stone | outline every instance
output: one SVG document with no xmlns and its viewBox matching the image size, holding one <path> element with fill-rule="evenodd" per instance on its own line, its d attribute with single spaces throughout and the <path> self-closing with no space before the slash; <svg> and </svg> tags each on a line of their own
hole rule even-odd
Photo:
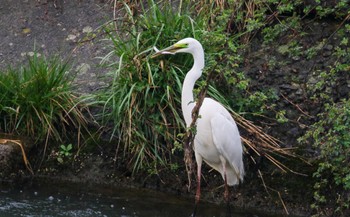
<svg viewBox="0 0 350 217">
<path fill-rule="evenodd" d="M 310 77 L 308 81 L 309 84 L 315 84 L 319 81 L 314 77 Z"/>
<path fill-rule="evenodd" d="M 10 174 L 18 170 L 19 166 L 19 165 L 23 165 L 23 160 L 21 151 L 20 147 L 16 144 L 11 142 L 2 142 L 4 143 L 0 143 L 0 177 L 4 177 L 5 178 Z"/>
<path fill-rule="evenodd" d="M 87 26 L 83 28 L 83 33 L 89 33 L 93 32 L 93 28 L 91 26 Z"/>
<path fill-rule="evenodd" d="M 69 34 L 66 39 L 68 41 L 75 41 L 77 37 L 77 36 L 73 34 Z"/>
<path fill-rule="evenodd" d="M 329 51 L 333 49 L 333 45 L 329 44 L 325 46 L 325 50 L 328 50 Z"/>
<path fill-rule="evenodd" d="M 85 63 L 81 63 L 80 65 L 76 67 L 76 71 L 80 73 L 79 74 L 83 75 L 87 73 L 90 69 L 91 67 L 89 64 Z"/>
<path fill-rule="evenodd" d="M 323 53 L 323 57 L 327 57 L 331 56 L 332 52 L 328 50 L 324 52 Z"/>
<path fill-rule="evenodd" d="M 293 85 L 289 84 L 283 84 L 279 86 L 281 87 L 279 88 L 293 90 L 297 90 L 298 88 L 298 87 L 292 84 Z"/>
</svg>

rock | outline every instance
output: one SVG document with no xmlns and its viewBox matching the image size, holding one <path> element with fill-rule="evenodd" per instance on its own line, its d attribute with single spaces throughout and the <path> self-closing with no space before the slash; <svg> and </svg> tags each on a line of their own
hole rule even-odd
<svg viewBox="0 0 350 217">
<path fill-rule="evenodd" d="M 91 26 L 87 26 L 85 27 L 84 27 L 82 31 L 84 32 L 82 33 L 89 33 L 93 32 L 93 28 Z"/>
<path fill-rule="evenodd" d="M 332 51 L 328 51 L 330 50 L 323 52 L 323 57 L 328 57 L 332 55 Z"/>
<path fill-rule="evenodd" d="M 301 96 L 299 95 L 303 95 L 304 92 L 303 91 L 301 88 L 298 88 L 296 92 L 295 93 L 295 94 Z"/>
<path fill-rule="evenodd" d="M 292 84 L 281 84 L 279 87 L 283 89 L 292 90 L 298 90 L 298 87 Z"/>
<path fill-rule="evenodd" d="M 342 97 L 346 97 L 348 95 L 349 91 L 349 87 L 346 85 L 341 85 L 337 88 L 338 90 L 337 91 L 339 96 Z"/>
<path fill-rule="evenodd" d="M 325 46 L 324 49 L 330 51 L 333 49 L 333 45 L 329 44 Z"/>
<path fill-rule="evenodd" d="M 316 84 L 318 81 L 315 77 L 310 77 L 308 81 L 309 84 L 312 85 Z"/>
<path fill-rule="evenodd" d="M 0 151 L 0 177 L 6 178 L 8 175 L 18 170 L 20 166 L 23 166 L 23 160 L 20 147 L 16 144 L 11 142 L 5 142 L 0 140 Z"/>
<path fill-rule="evenodd" d="M 76 41 L 77 36 L 73 34 L 69 34 L 66 39 L 68 41 Z"/>
<path fill-rule="evenodd" d="M 42 54 L 32 51 L 28 51 L 30 52 L 22 52 L 21 55 L 23 57 L 33 57 L 35 55 L 38 57 L 42 56 L 40 55 Z"/>
<path fill-rule="evenodd" d="M 81 63 L 80 65 L 76 67 L 76 70 L 79 74 L 84 75 L 90 70 L 91 66 L 87 63 Z"/>
<path fill-rule="evenodd" d="M 299 61 L 300 60 L 300 56 L 294 56 L 291 58 L 295 61 Z"/>
<path fill-rule="evenodd" d="M 33 147 L 34 143 L 27 139 L 15 140 L 17 139 L 7 139 L 5 135 L 0 134 L 0 180 L 7 179 L 11 176 L 16 176 L 24 174 L 22 173 L 17 173 L 22 170 L 26 170 L 32 174 L 33 174 L 29 161 L 27 158 L 27 165 L 25 163 L 21 148 L 20 148 L 19 144 L 21 144 L 24 149 L 26 153 Z"/>
</svg>

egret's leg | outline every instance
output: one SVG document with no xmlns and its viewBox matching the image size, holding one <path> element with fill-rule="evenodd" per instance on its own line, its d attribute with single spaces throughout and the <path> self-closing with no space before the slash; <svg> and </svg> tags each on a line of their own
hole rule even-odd
<svg viewBox="0 0 350 217">
<path fill-rule="evenodd" d="M 196 191 L 195 204 L 197 205 L 199 203 L 201 192 L 200 188 L 201 186 L 201 164 L 198 164 L 197 169 L 197 187 Z"/>
<path fill-rule="evenodd" d="M 196 215 L 197 207 L 200 200 L 201 191 L 200 187 L 201 189 L 201 172 L 202 160 L 201 156 L 197 155 L 196 154 L 197 170 L 197 185 L 195 199 L 195 205 L 194 210 L 192 216 L 193 217 L 197 216 Z"/>
<path fill-rule="evenodd" d="M 224 198 L 227 205 L 227 216 L 230 217 L 231 217 L 230 199 L 230 196 L 229 187 L 227 183 L 227 179 L 226 166 L 226 160 L 222 157 L 220 157 L 222 163 L 224 175 L 224 183 L 225 187 L 224 194 Z"/>
<path fill-rule="evenodd" d="M 227 216 L 230 217 L 231 217 L 230 199 L 230 195 L 229 188 L 227 184 L 227 180 L 226 173 L 225 174 L 225 187 L 224 198 L 226 202 L 227 206 Z"/>
</svg>

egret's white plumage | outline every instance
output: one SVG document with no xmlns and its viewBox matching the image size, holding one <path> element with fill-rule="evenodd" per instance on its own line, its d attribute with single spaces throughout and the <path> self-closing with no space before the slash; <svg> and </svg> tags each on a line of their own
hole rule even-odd
<svg viewBox="0 0 350 217">
<path fill-rule="evenodd" d="M 229 112 L 218 102 L 210 98 L 205 98 L 199 112 L 199 117 L 196 124 L 196 133 L 194 141 L 194 148 L 198 171 L 197 175 L 199 180 L 201 175 L 201 166 L 203 160 L 214 169 L 220 172 L 227 185 L 236 185 L 243 181 L 244 169 L 242 158 L 243 151 L 239 132 L 236 124 Z M 196 40 L 192 38 L 187 38 L 181 40 L 172 46 L 163 50 L 157 52 L 156 55 L 163 54 L 188 53 L 192 54 L 194 61 L 193 67 L 186 75 L 183 84 L 181 102 L 183 115 L 188 128 L 193 120 L 191 114 L 195 104 L 193 90 L 196 80 L 201 76 L 204 65 L 204 51 L 201 44 Z"/>
</svg>

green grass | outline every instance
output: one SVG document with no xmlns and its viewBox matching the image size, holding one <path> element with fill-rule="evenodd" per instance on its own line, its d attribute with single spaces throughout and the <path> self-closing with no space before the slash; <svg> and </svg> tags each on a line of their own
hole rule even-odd
<svg viewBox="0 0 350 217">
<path fill-rule="evenodd" d="M 46 144 L 51 139 L 59 141 L 65 140 L 67 135 L 80 129 L 85 128 L 86 120 L 81 110 L 80 99 L 73 94 L 73 87 L 72 82 L 75 76 L 69 73 L 70 68 L 67 62 L 62 62 L 58 57 L 50 58 L 38 57 L 36 53 L 34 56 L 28 58 L 28 65 L 17 68 L 12 68 L 0 73 L 0 131 L 15 135 L 20 135 L 29 137 L 39 142 L 46 141 Z"/>
<path fill-rule="evenodd" d="M 110 68 L 111 72 L 108 76 L 112 82 L 108 88 L 104 89 L 97 95 L 95 100 L 103 105 L 103 111 L 100 115 L 103 125 L 107 126 L 112 122 L 111 139 L 118 138 L 121 145 L 133 171 L 144 169 L 151 171 L 157 171 L 158 165 L 170 165 L 173 157 L 171 151 L 179 133 L 184 126 L 182 116 L 179 112 L 181 87 L 184 74 L 178 67 L 160 66 L 158 60 L 150 60 L 149 56 L 152 52 L 154 46 L 165 47 L 178 39 L 195 35 L 195 33 L 190 16 L 177 14 L 169 4 L 165 3 L 160 7 L 150 0 L 147 9 L 142 6 L 142 15 L 135 17 L 128 6 L 124 5 L 126 17 L 104 28 L 113 44 L 110 54 L 102 58 L 102 63 Z M 191 62 L 182 57 L 182 65 Z M 119 59 L 115 64 L 114 59 Z M 114 31 L 118 26 L 118 32 Z"/>
<path fill-rule="evenodd" d="M 348 196 L 348 193 L 350 189 L 350 163 L 347 155 L 350 153 L 350 138 L 349 134 L 350 126 L 350 102 L 348 99 L 337 103 L 325 104 L 325 112 L 318 114 L 318 121 L 313 124 L 301 140 L 302 141 L 312 141 L 313 147 L 320 151 L 314 162 L 317 166 L 317 170 L 314 172 L 313 176 L 316 180 L 314 184 L 314 202 L 311 207 L 318 212 L 316 216 L 321 216 L 326 215 L 327 212 L 331 212 L 336 216 L 347 216 L 350 205 L 350 200 Z M 332 207 L 329 209 L 329 204 Z"/>
</svg>

